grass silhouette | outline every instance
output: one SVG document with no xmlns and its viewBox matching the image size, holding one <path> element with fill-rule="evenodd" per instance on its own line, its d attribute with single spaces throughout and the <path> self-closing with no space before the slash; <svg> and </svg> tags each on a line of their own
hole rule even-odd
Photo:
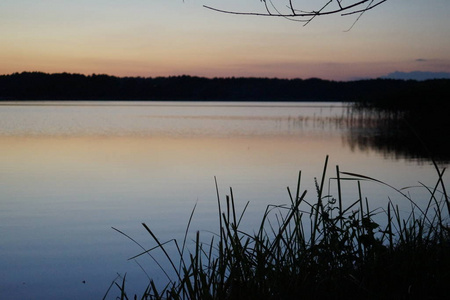
<svg viewBox="0 0 450 300">
<path fill-rule="evenodd" d="M 169 262 L 168 266 L 175 275 L 164 287 L 157 287 L 152 279 L 140 296 L 133 294 L 133 299 L 435 299 L 447 294 L 447 284 L 450 279 L 450 243 L 448 222 L 450 213 L 450 202 L 443 179 L 444 171 L 435 164 L 438 180 L 434 187 L 422 186 L 429 194 L 426 205 L 421 207 L 403 190 L 399 190 L 380 180 L 363 175 L 341 171 L 336 167 L 337 192 L 335 197 L 325 192 L 324 187 L 328 165 L 328 156 L 325 161 L 321 179 L 316 181 L 316 193 L 315 202 L 307 202 L 307 191 L 301 192 L 301 171 L 299 175 L 297 187 L 294 195 L 288 187 L 290 204 L 286 206 L 274 205 L 268 206 L 256 231 L 252 233 L 242 231 L 240 227 L 248 202 L 241 213 L 237 213 L 232 189 L 222 205 L 216 183 L 219 219 L 218 232 L 207 242 L 202 241 L 197 230 L 193 249 L 187 249 L 186 242 L 195 209 L 191 213 L 183 241 L 172 240 L 162 243 L 146 224 L 142 224 L 156 245 L 151 249 L 146 249 L 132 238 L 119 230 L 115 229 L 141 247 L 143 251 L 130 259 L 161 250 Z M 371 209 L 367 199 L 363 199 L 360 184 L 362 180 L 373 181 L 390 187 L 411 203 L 411 209 L 408 216 L 404 217 L 397 206 L 390 200 L 385 208 Z M 344 180 L 355 180 L 359 198 L 347 207 L 343 207 L 341 185 Z M 112 282 L 105 299 L 115 286 L 120 293 L 119 299 L 129 299 L 125 278 Z M 176 258 L 166 251 L 167 243 L 174 243 L 177 250 Z M 374 216 L 386 218 L 382 226 L 374 221 Z"/>
</svg>

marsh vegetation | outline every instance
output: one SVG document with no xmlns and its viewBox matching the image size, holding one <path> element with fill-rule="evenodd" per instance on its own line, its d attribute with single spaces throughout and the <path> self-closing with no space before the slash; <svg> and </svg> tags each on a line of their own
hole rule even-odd
<svg viewBox="0 0 450 300">
<path fill-rule="evenodd" d="M 408 188 L 398 189 L 385 182 L 360 174 L 340 171 L 337 165 L 334 175 L 328 177 L 328 156 L 325 161 L 322 177 L 316 180 L 316 191 L 302 191 L 300 171 L 296 190 L 288 189 L 289 200 L 287 205 L 269 205 L 261 219 L 260 227 L 253 229 L 243 229 L 241 225 L 247 205 L 239 212 L 236 208 L 237 204 L 231 188 L 224 202 L 217 191 L 219 228 L 213 234 L 196 232 L 192 237 L 190 225 L 195 215 L 195 207 L 190 217 L 183 240 L 160 241 L 156 233 L 144 223 L 142 224 L 155 246 L 149 250 L 122 231 L 115 229 L 143 249 L 129 260 L 162 251 L 167 261 L 158 263 L 159 267 L 168 266 L 166 274 L 175 274 L 167 277 L 167 285 L 157 286 L 151 278 L 140 294 L 127 290 L 126 276 L 113 282 L 105 297 L 111 294 L 118 294 L 121 299 L 139 298 L 144 299 L 365 299 L 436 299 L 446 294 L 447 283 L 450 278 L 450 232 L 449 223 L 450 201 L 443 178 L 444 170 L 435 165 L 438 180 L 434 186 L 420 186 L 429 193 L 426 202 L 416 200 Z M 369 181 L 390 187 L 411 205 L 407 213 L 389 200 L 386 207 L 371 207 L 361 188 L 360 181 Z M 352 182 L 360 197 L 351 200 L 350 205 L 344 206 L 342 187 L 346 181 Z M 166 250 L 169 244 L 175 245 L 177 255 L 169 254 Z M 192 248 L 186 247 L 190 239 L 194 240 Z M 334 189 L 330 191 L 330 182 L 334 182 Z"/>
</svg>

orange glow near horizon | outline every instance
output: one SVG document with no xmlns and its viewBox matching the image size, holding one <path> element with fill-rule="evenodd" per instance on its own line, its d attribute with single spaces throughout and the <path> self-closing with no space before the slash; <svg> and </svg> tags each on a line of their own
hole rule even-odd
<svg viewBox="0 0 450 300">
<path fill-rule="evenodd" d="M 337 17 L 323 18 L 303 27 L 297 23 L 279 19 L 258 18 L 233 16 L 208 11 L 200 5 L 215 1 L 192 0 L 182 4 L 158 0 L 146 3 L 109 3 L 83 1 L 67 4 L 46 0 L 24 6 L 8 0 L 0 14 L 0 43 L 1 75 L 25 71 L 40 71 L 50 73 L 67 72 L 71 73 L 153 77 L 157 76 L 186 75 L 210 77 L 240 77 L 319 78 L 337 80 L 379 77 L 395 71 L 415 71 L 450 72 L 450 34 L 447 29 L 450 24 L 445 9 L 450 10 L 450 3 L 439 3 L 431 7 L 417 0 L 405 7 L 406 3 L 389 2 L 365 15 L 350 32 L 345 32 L 355 19 Z M 235 0 L 237 6 L 245 10 L 259 9 L 259 1 L 245 5 Z M 426 24 L 416 24 L 415 17 L 418 9 L 423 17 L 434 21 Z"/>
</svg>

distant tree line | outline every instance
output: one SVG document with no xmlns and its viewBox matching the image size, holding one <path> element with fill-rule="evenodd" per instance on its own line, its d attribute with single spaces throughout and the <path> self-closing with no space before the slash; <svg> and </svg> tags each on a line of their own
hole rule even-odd
<svg viewBox="0 0 450 300">
<path fill-rule="evenodd" d="M 376 103 L 380 106 L 388 108 L 394 106 L 402 108 L 420 104 L 437 102 L 447 104 L 450 96 L 450 79 L 424 81 L 381 79 L 362 80 L 345 82 L 323 80 L 314 78 L 310 79 L 240 78 L 209 78 L 189 76 L 157 77 L 153 78 L 133 77 L 119 77 L 104 75 L 87 75 L 65 73 L 51 74 L 39 72 L 25 72 L 0 76 L 0 100 L 163 100 L 256 101 L 334 101 Z"/>
</svg>

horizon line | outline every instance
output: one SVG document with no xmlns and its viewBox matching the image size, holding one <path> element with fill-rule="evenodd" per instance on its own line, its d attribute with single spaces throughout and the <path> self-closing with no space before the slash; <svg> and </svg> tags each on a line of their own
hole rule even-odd
<svg viewBox="0 0 450 300">
<path fill-rule="evenodd" d="M 142 76 L 138 75 L 132 76 L 127 76 L 113 75 L 105 73 L 74 73 L 65 71 L 59 72 L 29 71 L 14 72 L 7 74 L 0 74 L 0 76 L 10 76 L 18 74 L 32 74 L 59 75 L 63 74 L 74 75 L 79 75 L 88 77 L 95 76 L 104 76 L 120 78 L 138 78 L 149 79 L 160 78 L 187 77 L 209 79 L 209 80 L 218 79 L 258 79 L 281 80 L 319 80 L 333 82 L 346 82 L 370 80 L 384 79 L 401 80 L 413 80 L 417 81 L 439 79 L 450 79 L 450 72 L 443 72 L 421 71 L 420 70 L 407 72 L 399 71 L 394 71 L 382 76 L 376 77 L 356 77 L 345 80 L 324 79 L 319 77 L 307 77 L 309 78 L 293 77 L 291 78 L 285 77 L 250 76 L 205 76 L 185 74 L 177 75 L 155 76 Z M 400 76 L 429 75 L 431 78 L 394 78 Z M 444 77 L 438 77 L 432 78 L 433 75 L 439 75 Z"/>
</svg>

